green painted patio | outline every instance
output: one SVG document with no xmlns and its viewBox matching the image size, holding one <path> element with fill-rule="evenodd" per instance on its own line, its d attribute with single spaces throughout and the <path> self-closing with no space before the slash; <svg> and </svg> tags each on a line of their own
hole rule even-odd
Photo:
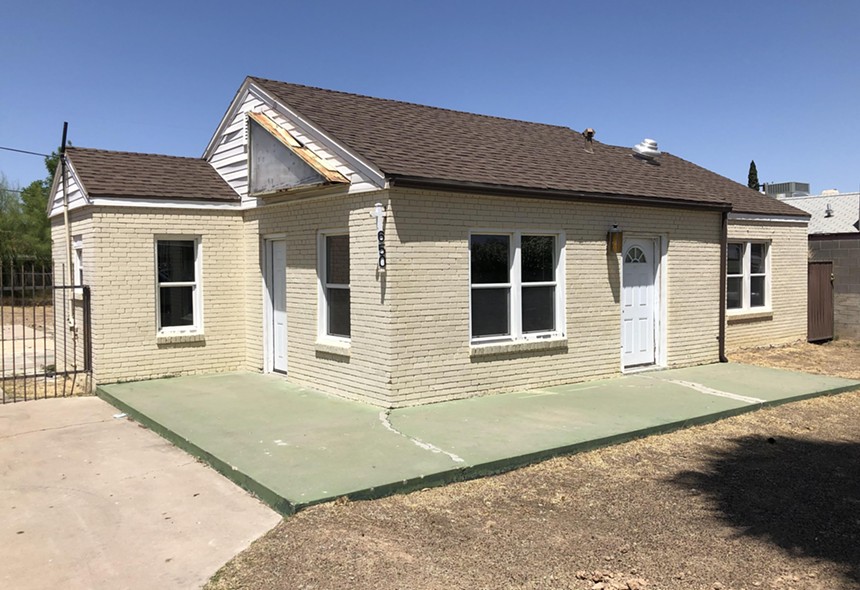
<svg viewBox="0 0 860 590">
<path fill-rule="evenodd" d="M 718 364 L 634 374 L 617 378 L 391 410 L 330 396 L 292 383 L 280 376 L 245 373 L 203 375 L 99 386 L 98 394 L 128 415 L 209 464 L 283 514 L 342 496 L 358 499 L 378 497 L 505 471 L 556 455 L 577 452 L 718 419 L 772 405 L 860 388 L 860 382 L 737 364 Z"/>
</svg>

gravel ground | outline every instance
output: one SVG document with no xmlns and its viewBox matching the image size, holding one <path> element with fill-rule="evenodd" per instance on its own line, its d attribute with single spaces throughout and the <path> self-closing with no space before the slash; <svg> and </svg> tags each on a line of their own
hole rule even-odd
<svg viewBox="0 0 860 590">
<path fill-rule="evenodd" d="M 860 391 L 772 408 L 699 427 L 549 461 L 498 476 L 368 502 L 338 502 L 310 508 L 284 521 L 217 572 L 207 589 L 487 588 L 548 589 L 775 589 L 820 590 L 860 588 Z M 857 370 L 860 347 L 831 346 L 847 357 L 846 370 Z M 796 352 L 781 348 L 780 363 L 791 354 L 808 361 L 809 353 L 800 344 Z M 753 362 L 748 350 L 742 362 Z"/>
</svg>

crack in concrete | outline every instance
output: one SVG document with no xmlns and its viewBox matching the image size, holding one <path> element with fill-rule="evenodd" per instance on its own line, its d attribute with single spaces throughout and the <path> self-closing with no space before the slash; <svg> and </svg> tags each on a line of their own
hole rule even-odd
<svg viewBox="0 0 860 590">
<path fill-rule="evenodd" d="M 680 380 L 675 380 L 667 379 L 666 381 L 692 389 L 701 393 L 730 399 L 751 404 L 758 404 L 765 403 L 767 400 L 723 391 L 711 388 L 698 383 Z"/>
<path fill-rule="evenodd" d="M 60 430 L 102 423 L 103 422 L 109 422 L 114 419 L 108 419 L 106 420 L 101 420 L 77 423 L 54 427 L 48 427 L 40 429 L 19 432 L 13 434 L 0 436 L 0 440 L 3 440 L 36 433 Z M 24 403 L 32 403 L 30 402 L 21 402 Z"/>
<path fill-rule="evenodd" d="M 465 460 L 453 453 L 448 452 L 430 443 L 425 442 L 401 432 L 394 427 L 390 421 L 390 410 L 384 410 L 379 413 L 379 419 L 382 424 L 387 430 L 405 438 L 420 448 L 439 454 L 443 454 L 447 456 L 453 461 L 459 463 L 465 463 Z"/>
</svg>

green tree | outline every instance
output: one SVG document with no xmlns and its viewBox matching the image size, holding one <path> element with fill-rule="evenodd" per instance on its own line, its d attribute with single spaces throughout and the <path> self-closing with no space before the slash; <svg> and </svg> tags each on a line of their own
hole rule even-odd
<svg viewBox="0 0 860 590">
<path fill-rule="evenodd" d="M 48 175 L 45 179 L 33 181 L 23 191 L 12 188 L 4 175 L 0 174 L 0 258 L 26 258 L 49 262 L 51 258 L 51 238 L 50 225 L 47 214 L 47 206 L 54 175 L 57 171 L 60 154 L 56 151 L 44 159 Z"/>
<path fill-rule="evenodd" d="M 754 190 L 758 191 L 761 186 L 759 182 L 756 164 L 755 164 L 754 160 L 751 160 L 748 175 L 748 187 Z"/>
<path fill-rule="evenodd" d="M 21 203 L 17 189 L 12 188 L 4 175 L 0 174 L 0 259 L 15 257 L 20 249 L 21 220 L 22 216 L 21 209 Z"/>
</svg>

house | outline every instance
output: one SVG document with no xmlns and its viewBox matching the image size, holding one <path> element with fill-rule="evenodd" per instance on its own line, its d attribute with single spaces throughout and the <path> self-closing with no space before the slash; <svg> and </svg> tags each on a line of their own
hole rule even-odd
<svg viewBox="0 0 860 590">
<path fill-rule="evenodd" d="M 833 278 L 833 335 L 839 338 L 860 339 L 860 193 L 841 193 L 831 190 L 818 195 L 782 198 L 784 202 L 810 214 L 808 230 L 809 257 L 812 262 L 832 262 Z"/>
<path fill-rule="evenodd" d="M 55 182 L 50 208 L 56 260 L 63 260 L 67 234 L 91 291 L 93 371 L 98 383 L 192 373 L 245 370 L 280 373 L 316 389 L 390 408 L 617 375 L 629 371 L 717 362 L 728 348 L 801 339 L 806 329 L 806 214 L 659 149 L 650 139 L 632 148 L 608 145 L 565 127 L 491 117 L 250 77 L 243 82 L 200 159 L 69 147 L 64 181 Z M 69 227 L 63 222 L 67 191 Z"/>
</svg>

